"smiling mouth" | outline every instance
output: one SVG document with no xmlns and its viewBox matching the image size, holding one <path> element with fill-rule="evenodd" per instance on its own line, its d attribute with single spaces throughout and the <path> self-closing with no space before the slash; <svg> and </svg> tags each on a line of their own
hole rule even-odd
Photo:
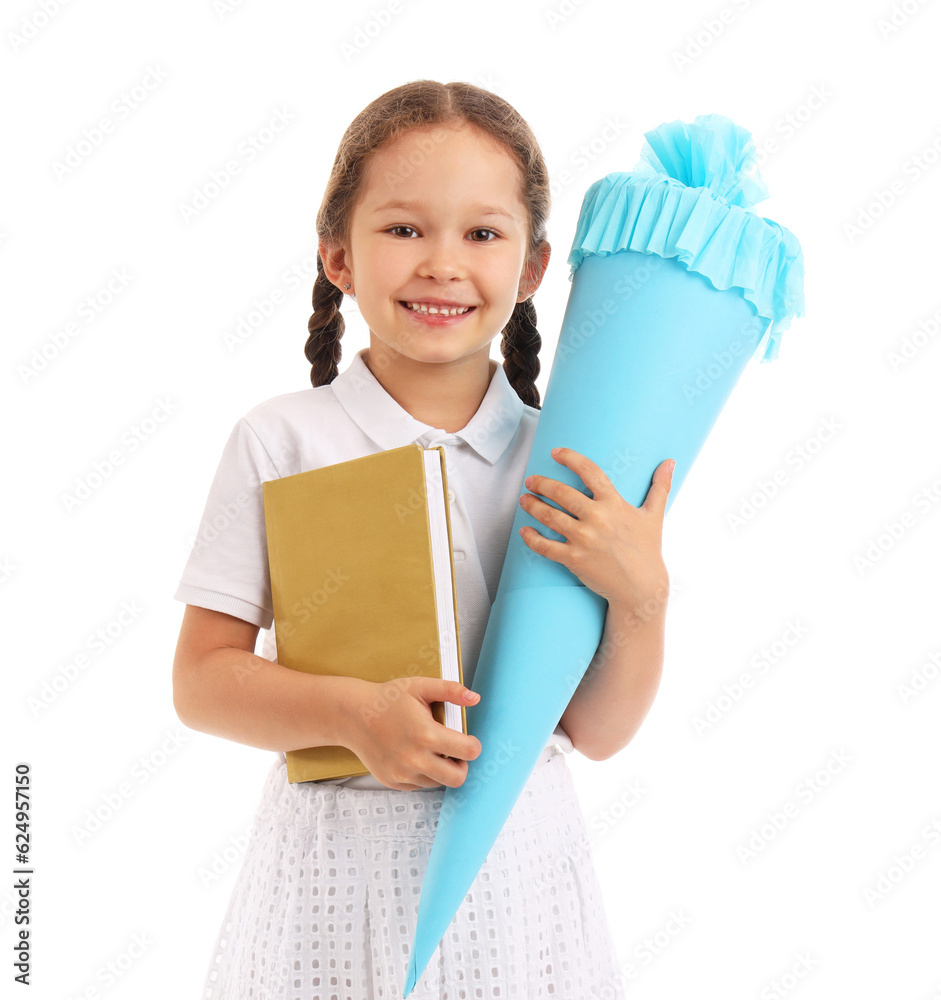
<svg viewBox="0 0 941 1000">
<path fill-rule="evenodd" d="M 404 300 L 399 300 L 399 304 L 408 312 L 423 319 L 441 322 L 460 319 L 468 315 L 475 310 L 475 306 L 463 307 L 442 307 L 429 305 L 418 308 L 414 303 L 410 303 Z"/>
</svg>

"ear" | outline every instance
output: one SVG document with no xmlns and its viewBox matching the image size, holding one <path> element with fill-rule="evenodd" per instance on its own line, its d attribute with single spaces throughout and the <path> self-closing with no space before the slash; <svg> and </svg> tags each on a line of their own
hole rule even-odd
<svg viewBox="0 0 941 1000">
<path fill-rule="evenodd" d="M 524 301 L 534 294 L 540 285 L 545 274 L 551 253 L 551 245 L 544 239 L 537 249 L 535 255 L 527 263 L 520 281 L 519 301 Z"/>
<path fill-rule="evenodd" d="M 318 251 L 323 264 L 324 272 L 328 279 L 345 293 L 349 291 L 342 286 L 348 283 L 352 285 L 352 275 L 348 265 L 346 249 L 342 246 L 334 246 L 324 242 L 319 242 Z"/>
</svg>

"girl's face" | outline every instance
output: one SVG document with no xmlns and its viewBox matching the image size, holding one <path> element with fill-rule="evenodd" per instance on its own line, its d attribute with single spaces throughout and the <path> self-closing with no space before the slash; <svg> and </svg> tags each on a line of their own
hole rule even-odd
<svg viewBox="0 0 941 1000">
<path fill-rule="evenodd" d="M 400 355 L 422 363 L 449 363 L 481 355 L 489 360 L 489 343 L 506 325 L 517 303 L 536 291 L 548 262 L 548 246 L 535 273 L 522 274 L 528 248 L 529 224 L 527 207 L 520 199 L 520 169 L 509 153 L 473 126 L 414 129 L 382 149 L 369 162 L 351 224 L 350 244 L 339 281 L 352 283 L 357 305 L 370 329 L 371 355 Z M 470 307 L 464 315 L 418 314 L 408 306 L 422 303 L 433 308 Z"/>
</svg>

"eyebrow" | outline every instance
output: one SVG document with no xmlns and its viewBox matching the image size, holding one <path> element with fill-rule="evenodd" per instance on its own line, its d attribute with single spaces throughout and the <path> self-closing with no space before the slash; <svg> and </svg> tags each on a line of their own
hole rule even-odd
<svg viewBox="0 0 941 1000">
<path fill-rule="evenodd" d="M 410 211 L 419 210 L 423 207 L 421 203 L 413 201 L 392 200 L 383 204 L 375 209 L 373 213 L 378 213 L 390 209 L 398 209 Z M 476 205 L 473 210 L 478 214 L 488 216 L 503 216 L 515 222 L 515 217 L 506 211 L 496 206 L 484 205 Z"/>
</svg>

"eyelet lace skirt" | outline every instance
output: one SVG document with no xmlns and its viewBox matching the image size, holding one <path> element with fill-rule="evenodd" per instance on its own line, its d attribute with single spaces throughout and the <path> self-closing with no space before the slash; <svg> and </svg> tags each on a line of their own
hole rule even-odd
<svg viewBox="0 0 941 1000">
<path fill-rule="evenodd" d="M 330 783 L 288 783 L 284 755 L 278 755 L 267 777 L 246 852 L 210 962 L 202 998 L 212 1000 L 401 1000 L 424 875 L 445 787 L 406 791 L 350 788 Z M 409 997 L 415 1000 L 623 1000 L 625 993 L 595 871 L 586 824 L 564 753 L 551 746 L 545 751 L 447 931 Z"/>
</svg>

